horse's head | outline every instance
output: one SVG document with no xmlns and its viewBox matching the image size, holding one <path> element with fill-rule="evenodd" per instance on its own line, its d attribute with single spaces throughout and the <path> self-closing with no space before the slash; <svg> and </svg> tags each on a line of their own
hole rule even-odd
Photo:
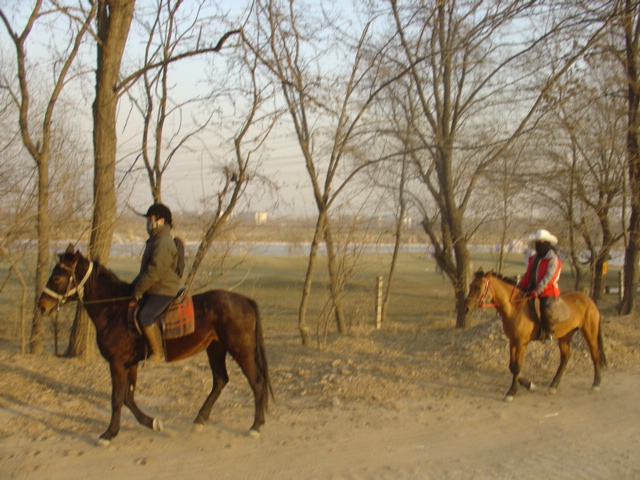
<svg viewBox="0 0 640 480">
<path fill-rule="evenodd" d="M 487 296 L 490 295 L 490 290 L 489 277 L 494 274 L 492 270 L 485 273 L 481 267 L 475 274 L 469 286 L 469 290 L 468 295 L 465 301 L 465 306 L 467 313 L 476 309 L 476 308 L 485 306 Z"/>
<path fill-rule="evenodd" d="M 92 263 L 85 259 L 80 252 L 75 250 L 73 245 L 69 244 L 66 251 L 59 255 L 59 261 L 55 266 L 39 299 L 38 303 L 38 307 L 43 315 L 51 315 L 52 311 L 69 300 L 81 299 L 83 294 L 83 288 L 91 272 L 92 267 Z"/>
</svg>

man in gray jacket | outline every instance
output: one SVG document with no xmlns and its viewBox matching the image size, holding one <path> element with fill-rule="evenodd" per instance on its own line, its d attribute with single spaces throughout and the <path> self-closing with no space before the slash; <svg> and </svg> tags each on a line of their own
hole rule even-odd
<svg viewBox="0 0 640 480">
<path fill-rule="evenodd" d="M 172 223 L 172 217 L 170 209 L 162 204 L 153 204 L 146 213 L 148 238 L 142 258 L 140 271 L 133 283 L 134 287 L 133 296 L 136 301 L 141 300 L 141 306 L 138 310 L 138 320 L 148 340 L 152 353 L 149 359 L 154 365 L 160 364 L 164 359 L 164 354 L 162 336 L 155 319 L 171 302 L 176 296 L 181 286 L 180 278 L 176 272 L 178 257 L 177 248 L 171 233 Z"/>
</svg>

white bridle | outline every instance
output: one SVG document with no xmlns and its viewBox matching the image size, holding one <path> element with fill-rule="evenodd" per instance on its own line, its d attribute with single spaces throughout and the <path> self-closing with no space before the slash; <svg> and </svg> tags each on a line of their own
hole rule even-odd
<svg viewBox="0 0 640 480">
<path fill-rule="evenodd" d="M 90 260 L 87 270 L 84 277 L 77 285 L 77 286 L 67 291 L 63 294 L 60 294 L 46 287 L 44 288 L 43 292 L 55 299 L 59 301 L 60 304 L 64 304 L 68 298 L 77 293 L 78 298 L 80 301 L 83 299 L 84 291 L 84 286 L 88 280 L 93 268 L 93 262 Z M 69 282 L 74 283 L 75 278 L 72 271 L 70 277 Z"/>
</svg>

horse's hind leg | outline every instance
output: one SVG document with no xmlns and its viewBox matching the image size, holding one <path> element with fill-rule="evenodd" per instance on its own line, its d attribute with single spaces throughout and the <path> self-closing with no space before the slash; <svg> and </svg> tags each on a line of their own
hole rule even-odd
<svg viewBox="0 0 640 480">
<path fill-rule="evenodd" d="M 225 348 L 219 343 L 213 343 L 206 349 L 212 373 L 213 379 L 212 389 L 202 406 L 194 421 L 193 431 L 200 431 L 205 423 L 209 418 L 212 407 L 217 400 L 222 390 L 229 380 L 227 371 L 225 358 L 227 353 Z"/>
<path fill-rule="evenodd" d="M 549 394 L 555 394 L 564 372 L 568 361 L 571 355 L 570 348 L 570 342 L 573 335 L 574 331 L 573 331 L 568 334 L 558 339 L 558 344 L 560 352 L 560 363 L 556 373 L 549 387 Z"/>
<path fill-rule="evenodd" d="M 268 398 L 267 389 L 265 383 L 267 380 L 259 370 L 256 361 L 254 350 L 247 350 L 241 355 L 235 354 L 234 358 L 241 368 L 247 379 L 253 392 L 254 396 L 255 409 L 254 414 L 254 421 L 249 431 L 250 436 L 259 436 L 259 429 L 265 422 L 265 412 L 267 408 Z"/>
<path fill-rule="evenodd" d="M 596 328 L 587 329 L 585 326 L 582 331 L 583 335 L 589 349 L 594 368 L 594 378 L 592 386 L 592 391 L 599 391 L 601 379 L 601 372 L 600 374 L 601 367 L 606 368 L 606 358 L 604 354 L 602 336 L 599 323 Z"/>
</svg>

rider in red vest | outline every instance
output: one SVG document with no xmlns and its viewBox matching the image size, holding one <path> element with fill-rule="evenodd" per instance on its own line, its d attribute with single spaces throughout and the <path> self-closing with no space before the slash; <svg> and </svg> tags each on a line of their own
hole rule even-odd
<svg viewBox="0 0 640 480">
<path fill-rule="evenodd" d="M 540 301 L 541 340 L 553 340 L 553 327 L 550 317 L 550 311 L 554 301 L 560 294 L 558 283 L 562 267 L 562 263 L 555 249 L 558 239 L 547 230 L 539 229 L 533 238 L 535 242 L 535 253 L 529 257 L 527 269 L 518 286 L 532 298 L 538 297 Z"/>
</svg>

